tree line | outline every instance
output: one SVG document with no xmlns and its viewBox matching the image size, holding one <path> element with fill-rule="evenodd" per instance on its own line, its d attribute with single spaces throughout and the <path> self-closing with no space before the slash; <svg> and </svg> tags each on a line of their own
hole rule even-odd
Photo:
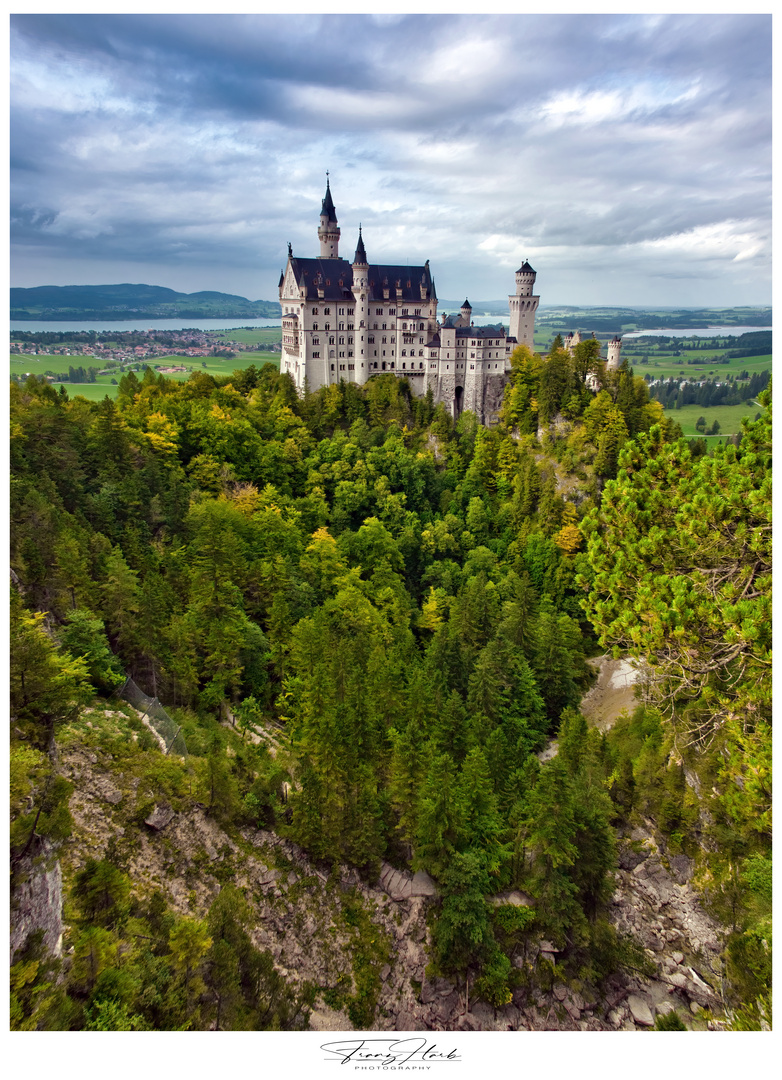
<svg viewBox="0 0 782 1080">
<path fill-rule="evenodd" d="M 761 372 L 753 373 L 746 381 L 729 379 L 719 384 L 708 379 L 701 384 L 688 382 L 683 385 L 680 380 L 673 379 L 657 382 L 649 388 L 651 397 L 662 404 L 663 408 L 670 410 L 693 404 L 701 406 L 740 405 L 753 401 L 768 386 L 770 379 L 770 371 L 766 370 Z"/>
<path fill-rule="evenodd" d="M 609 526 L 598 517 L 613 484 L 625 483 L 627 454 L 642 453 L 633 473 L 661 458 L 634 446 L 677 446 L 678 431 L 627 366 L 607 373 L 594 341 L 567 352 L 556 346 L 546 361 L 523 348 L 515 352 L 499 425 L 486 430 L 467 412 L 456 422 L 430 397 L 414 398 L 406 381 L 382 375 L 363 387 L 342 383 L 297 397 L 291 380 L 269 365 L 218 378 L 198 371 L 184 384 L 153 374 L 123 376 L 116 401 L 70 400 L 34 378 L 12 389 L 12 566 L 22 589 L 12 608 L 17 661 L 11 681 L 20 741 L 44 754 L 73 718 L 45 705 L 44 688 L 62 674 L 75 693 L 105 693 L 121 671 L 188 717 L 187 744 L 203 762 L 211 810 L 225 821 L 272 825 L 324 862 L 347 861 L 374 875 L 382 859 L 430 872 L 442 890 L 433 930 L 435 970 L 462 974 L 494 1005 L 509 1001 L 516 976 L 510 959 L 532 928 L 550 937 L 584 976 L 599 979 L 633 953 L 606 920 L 618 818 L 631 812 L 634 762 L 586 727 L 577 705 L 590 680 L 586 659 L 597 643 L 581 602 L 607 588 L 597 537 Z M 228 707 L 241 723 L 271 722 L 286 730 L 291 799 L 283 809 L 274 797 L 270 760 L 250 749 L 227 756 L 220 722 Z M 515 886 L 534 897 L 534 909 L 492 909 L 485 897 Z M 596 599 L 588 616 L 611 644 L 616 632 Z M 560 738 L 558 758 L 541 766 L 536 754 L 554 734 Z M 563 473 L 578 477 L 567 498 L 560 489 Z M 42 778 L 24 780 L 43 799 Z M 597 394 L 586 387 L 591 373 L 603 384 Z M 667 749 L 653 767 L 667 771 Z M 32 695 L 32 670 L 43 672 Z"/>
</svg>

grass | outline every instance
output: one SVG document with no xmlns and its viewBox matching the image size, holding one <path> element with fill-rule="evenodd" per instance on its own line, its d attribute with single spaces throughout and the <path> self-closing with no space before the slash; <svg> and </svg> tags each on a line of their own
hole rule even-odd
<svg viewBox="0 0 782 1080">
<path fill-rule="evenodd" d="M 151 367 L 184 366 L 185 372 L 164 376 L 177 381 L 186 381 L 195 370 L 222 377 L 236 370 L 244 370 L 254 365 L 260 368 L 267 362 L 279 367 L 280 353 L 254 351 L 238 353 L 234 358 L 207 357 L 203 358 L 175 356 L 154 357 Z M 101 362 L 90 356 L 79 356 L 10 354 L 11 373 L 67 373 L 69 367 L 99 367 Z M 64 385 L 69 397 L 82 396 L 91 401 L 100 401 L 106 396 L 115 399 L 119 386 L 111 384 L 113 378 L 118 384 L 123 372 L 117 369 L 106 374 L 98 375 L 95 383 L 54 383 L 55 388 Z M 125 372 L 134 368 L 139 379 L 143 376 L 144 360 L 124 368 Z M 255 336 L 264 331 L 248 332 Z M 227 331 L 229 338 L 233 331 Z"/>
<path fill-rule="evenodd" d="M 103 367 L 103 362 L 97 358 L 92 356 L 73 355 L 69 356 L 46 354 L 39 355 L 17 354 L 10 354 L 10 369 L 12 373 L 22 373 L 29 372 L 35 374 L 49 371 L 55 373 L 67 373 L 70 367 L 95 367 L 99 368 Z"/>
<path fill-rule="evenodd" d="M 79 396 L 83 397 L 91 401 L 102 401 L 106 396 L 113 400 L 117 394 L 118 387 L 104 381 L 98 381 L 94 384 L 64 383 L 53 383 L 54 387 L 59 390 L 60 385 L 64 385 L 69 397 L 72 398 Z"/>
<path fill-rule="evenodd" d="M 235 341 L 244 344 L 250 344 L 265 345 L 281 341 L 281 328 L 272 328 L 244 329 L 240 328 L 216 331 L 209 331 L 209 336 L 217 340 Z"/>
<path fill-rule="evenodd" d="M 666 415 L 681 425 L 684 436 L 689 437 L 695 437 L 703 434 L 695 429 L 696 420 L 702 416 L 706 419 L 707 431 L 716 419 L 720 425 L 720 435 L 708 437 L 710 441 L 725 436 L 739 433 L 741 429 L 741 420 L 745 417 L 753 418 L 764 411 L 762 407 L 758 405 L 747 406 L 743 405 L 706 407 L 697 405 L 688 405 L 678 409 L 666 410 Z"/>
<path fill-rule="evenodd" d="M 191 372 L 200 371 L 216 376 L 230 375 L 234 370 L 244 370 L 254 365 L 260 369 L 265 363 L 272 363 L 279 368 L 280 358 L 280 353 L 258 352 L 243 352 L 230 359 L 225 359 L 218 357 L 195 358 L 173 357 L 167 361 L 155 361 L 162 366 L 183 366 L 187 368 L 187 372 L 168 375 L 164 376 L 177 381 L 186 381 L 190 376 Z"/>
<path fill-rule="evenodd" d="M 729 358 L 729 364 L 687 364 L 687 358 L 707 355 L 703 351 L 689 350 L 676 357 L 669 353 L 649 354 L 646 364 L 642 362 L 643 356 L 628 348 L 622 350 L 622 356 L 634 370 L 634 374 L 643 376 L 648 373 L 655 379 L 674 377 L 699 380 L 708 377 L 716 377 L 717 381 L 724 381 L 730 373 L 736 376 L 743 371 L 747 371 L 750 375 L 770 369 L 772 365 L 772 356 L 768 354 L 760 356 Z M 708 355 L 723 355 L 716 350 Z"/>
</svg>

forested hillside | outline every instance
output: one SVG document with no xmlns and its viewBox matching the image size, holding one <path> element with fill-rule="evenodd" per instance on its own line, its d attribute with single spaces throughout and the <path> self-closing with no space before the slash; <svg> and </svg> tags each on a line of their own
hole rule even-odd
<svg viewBox="0 0 782 1080">
<path fill-rule="evenodd" d="M 317 865 L 350 864 L 374 882 L 383 863 L 431 875 L 439 892 L 429 907 L 430 977 L 447 977 L 496 1009 L 508 1004 L 523 982 L 543 978 L 515 964 L 531 941 L 546 940 L 556 955 L 556 977 L 596 991 L 618 970 L 649 967 L 642 945 L 617 931 L 608 916 L 619 839 L 640 823 L 659 832 L 664 854 L 692 859 L 703 895 L 726 929 L 721 999 L 731 1024 L 756 1028 L 770 1009 L 770 412 L 746 427 L 740 446 L 689 447 L 630 369 L 606 372 L 590 340 L 570 355 L 555 348 L 547 361 L 518 348 L 499 425 L 485 430 L 466 412 L 456 422 L 393 375 L 298 396 L 272 365 L 217 379 L 200 372 L 181 385 L 152 374 L 123 376 L 116 401 L 89 402 L 35 380 L 11 386 L 12 744 L 12 866 L 20 889 L 36 855 L 53 857 L 71 834 L 72 789 L 62 761 L 78 750 L 107 756 L 118 774 L 135 777 L 135 829 L 161 800 L 181 812 L 198 805 L 228 833 L 263 828 L 299 845 Z M 178 916 L 164 893 L 131 879 L 122 858 L 129 831 L 65 874 L 66 960 L 48 958 L 35 934 L 17 952 L 11 978 L 15 1027 L 76 1028 L 301 1027 L 320 987 L 288 986 L 253 940 L 250 912 L 231 866 L 211 908 Z M 587 659 L 608 647 L 652 664 L 652 697 L 607 734 L 587 727 L 578 706 L 593 677 Z M 188 760 L 162 755 L 132 709 L 85 721 L 84 708 L 122 684 L 127 674 L 168 708 L 187 742 Z M 355 1027 L 372 1027 L 382 955 L 367 947 L 366 966 L 327 1000 L 347 1007 Z M 513 889 L 526 897 L 523 904 L 487 902 Z M 543 763 L 537 755 L 555 735 L 559 753 Z M 590 371 L 603 383 L 598 394 L 585 385 Z M 357 907 L 351 926 L 367 928 Z"/>
<path fill-rule="evenodd" d="M 239 317 L 276 318 L 282 313 L 278 301 L 251 301 L 243 297 L 214 291 L 204 291 L 188 294 L 163 287 L 140 284 L 115 284 L 117 285 L 47 286 L 10 289 L 10 319 L 63 320 L 111 319 L 116 320 L 144 317 L 171 318 L 228 318 Z"/>
</svg>

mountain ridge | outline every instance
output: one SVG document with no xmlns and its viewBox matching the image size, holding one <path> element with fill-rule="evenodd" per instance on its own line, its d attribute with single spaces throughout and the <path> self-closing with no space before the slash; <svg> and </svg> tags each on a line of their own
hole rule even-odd
<svg viewBox="0 0 782 1080">
<path fill-rule="evenodd" d="M 238 295 L 206 290 L 187 294 L 166 287 L 144 284 L 121 283 L 105 285 L 40 286 L 29 288 L 11 287 L 10 292 L 10 319 L 30 318 L 39 319 L 81 319 L 91 316 L 121 319 L 129 316 L 186 317 L 258 317 L 273 318 L 281 315 L 280 303 L 263 300 L 252 301 Z"/>
</svg>

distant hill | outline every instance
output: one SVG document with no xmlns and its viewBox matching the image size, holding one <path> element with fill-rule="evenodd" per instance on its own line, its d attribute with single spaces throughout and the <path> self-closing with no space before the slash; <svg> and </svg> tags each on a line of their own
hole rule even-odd
<svg viewBox="0 0 782 1080">
<path fill-rule="evenodd" d="M 141 284 L 118 284 L 114 285 L 48 286 L 10 289 L 10 319 L 46 320 L 124 319 L 141 317 L 170 318 L 276 318 L 282 316 L 279 302 L 252 301 L 240 296 L 212 291 L 202 291 L 190 294 L 180 293 L 168 288 Z"/>
</svg>

